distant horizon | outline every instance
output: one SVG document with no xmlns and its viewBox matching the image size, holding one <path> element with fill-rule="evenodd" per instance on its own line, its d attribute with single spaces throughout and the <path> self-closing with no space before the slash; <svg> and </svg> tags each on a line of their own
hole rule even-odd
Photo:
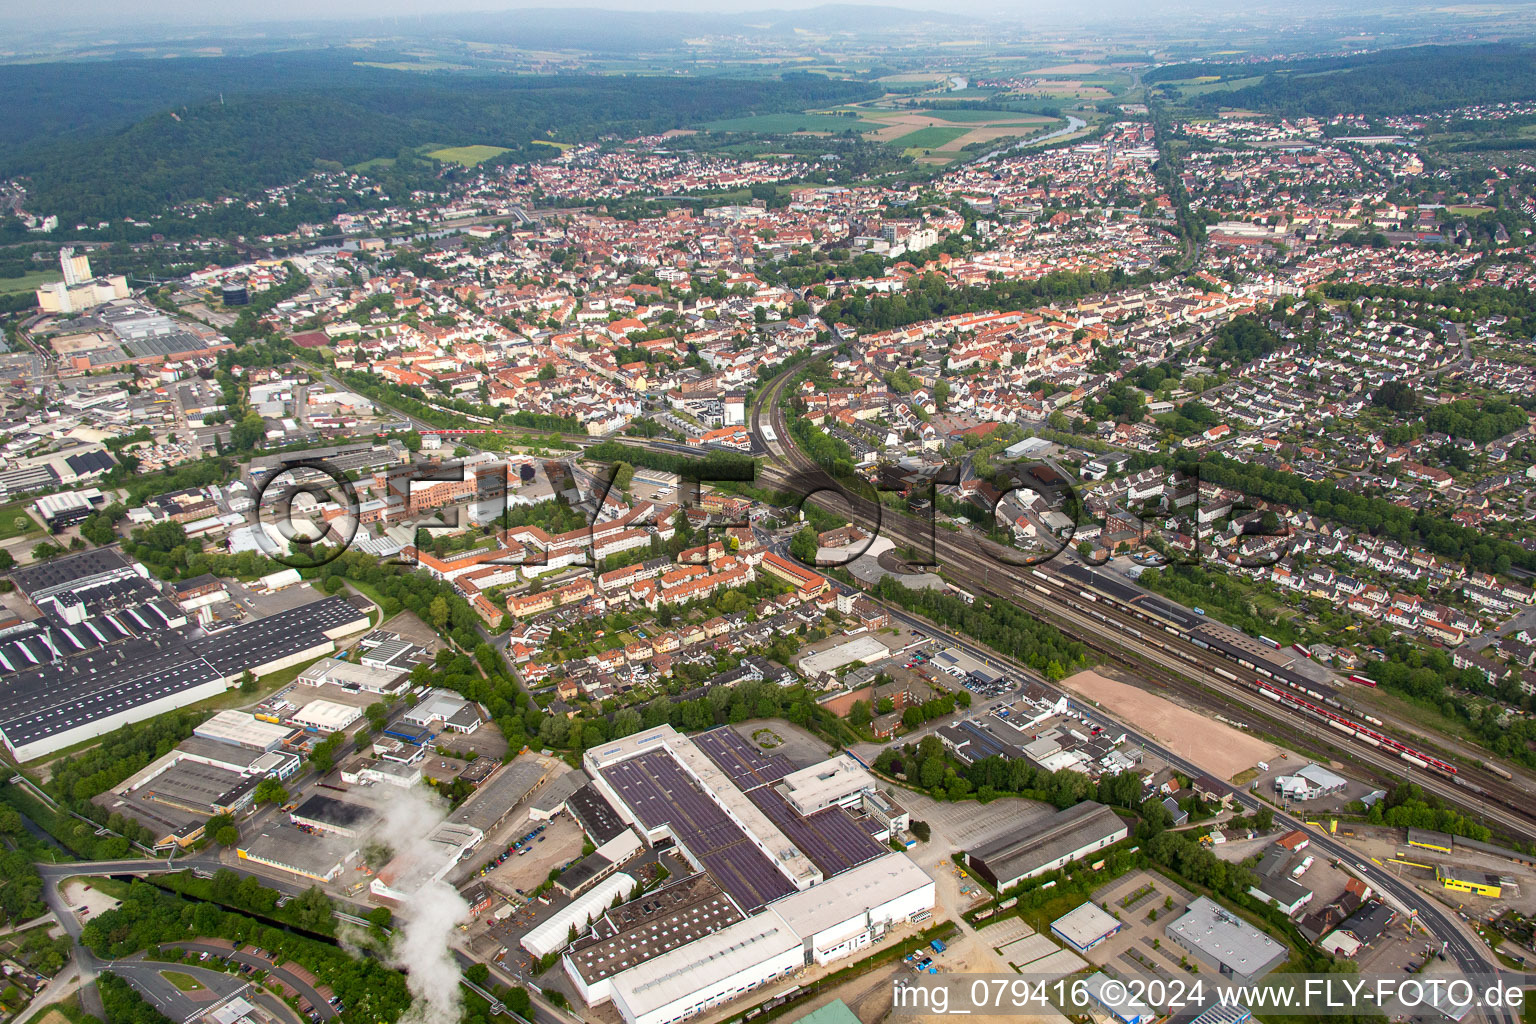
<svg viewBox="0 0 1536 1024">
<path fill-rule="evenodd" d="M 456 0 L 451 8 L 424 5 L 423 0 L 335 0 L 320 10 L 304 0 L 274 0 L 258 8 L 242 5 L 210 6 L 193 0 L 82 0 L 63 9 L 34 3 L 0 11 L 0 25 L 47 35 L 70 36 L 93 31 L 98 35 L 121 31 L 171 40 L 219 30 L 254 30 L 259 34 L 296 35 L 350 23 L 363 27 L 401 19 L 438 23 L 529 10 L 559 11 L 593 10 L 629 14 L 736 17 L 746 14 L 805 11 L 825 7 L 880 7 L 950 18 L 974 18 L 1013 26 L 1037 18 L 1065 18 L 1087 25 L 1117 19 L 1141 25 L 1190 17 L 1203 10 L 1231 15 L 1236 12 L 1214 0 L 1180 0 L 1151 6 L 1131 0 L 1110 0 L 1087 10 L 1066 0 L 1038 0 L 1025 6 L 997 0 L 950 0 L 942 6 L 908 0 L 767 0 L 667 0 L 659 5 L 648 0 L 610 0 L 561 7 L 546 0 Z M 1246 10 L 1243 15 L 1272 15 L 1284 12 L 1330 18 L 1375 14 L 1442 11 L 1443 7 L 1429 2 L 1401 4 L 1388 0 L 1342 6 L 1327 0 L 1282 0 Z M 1536 6 L 1536 0 L 1493 0 L 1487 7 L 1513 9 Z"/>
</svg>

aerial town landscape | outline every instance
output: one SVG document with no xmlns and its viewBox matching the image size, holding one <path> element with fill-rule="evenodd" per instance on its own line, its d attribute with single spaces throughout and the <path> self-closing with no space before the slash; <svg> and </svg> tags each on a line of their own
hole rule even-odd
<svg viewBox="0 0 1536 1024">
<path fill-rule="evenodd" d="M 1536 1020 L 1536 708 L 1536 9 L 1528 4 L 1141 8 L 841 6 L 682 10 L 334 5 L 222 13 L 164 0 L 0 17 L 0 758 L 0 1024 L 849 1024 L 968 1016 L 1100 1024 Z"/>
</svg>

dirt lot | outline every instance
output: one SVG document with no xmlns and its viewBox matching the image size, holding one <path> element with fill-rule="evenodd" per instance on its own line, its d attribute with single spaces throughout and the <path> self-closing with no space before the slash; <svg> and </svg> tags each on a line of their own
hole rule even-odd
<svg viewBox="0 0 1536 1024">
<path fill-rule="evenodd" d="M 1062 684 L 1066 689 L 1102 704 L 1120 720 L 1134 723 L 1139 731 L 1218 778 L 1226 781 L 1260 762 L 1278 758 L 1280 747 L 1129 684 L 1108 678 L 1092 671 L 1085 671 L 1065 679 Z"/>
</svg>

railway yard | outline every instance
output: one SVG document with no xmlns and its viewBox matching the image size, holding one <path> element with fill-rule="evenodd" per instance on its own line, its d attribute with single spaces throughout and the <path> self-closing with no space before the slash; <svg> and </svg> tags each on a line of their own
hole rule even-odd
<svg viewBox="0 0 1536 1024">
<path fill-rule="evenodd" d="M 930 552 L 940 569 L 970 587 L 1029 607 L 1113 663 L 1126 666 L 1151 685 L 1189 707 L 1203 707 L 1299 749 L 1342 755 L 1385 782 L 1414 769 L 1413 781 L 1447 801 L 1476 810 L 1511 835 L 1536 839 L 1536 818 L 1529 780 L 1461 752 L 1442 751 L 1422 741 L 1398 739 L 1398 730 L 1354 705 L 1346 692 L 1297 671 L 1270 646 L 1115 581 L 1107 574 L 1061 560 L 1029 565 L 1019 552 L 974 535 L 961 539 L 929 522 L 894 512 L 861 495 L 851 493 L 791 443 L 769 442 L 769 459 L 760 470 L 763 482 L 802 494 L 849 519 L 872 536 L 885 536 L 918 552 Z M 779 395 L 791 375 L 787 372 L 768 388 L 753 416 L 779 439 L 789 436 Z"/>
</svg>

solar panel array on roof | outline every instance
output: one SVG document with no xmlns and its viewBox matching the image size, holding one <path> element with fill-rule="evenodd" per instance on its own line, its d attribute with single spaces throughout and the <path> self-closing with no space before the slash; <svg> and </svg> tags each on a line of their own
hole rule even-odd
<svg viewBox="0 0 1536 1024">
<path fill-rule="evenodd" d="M 687 848 L 746 913 L 753 913 L 770 902 L 796 890 L 789 880 L 726 814 L 715 801 L 702 791 L 667 751 L 652 751 L 602 769 L 602 774 L 648 829 L 668 827 L 678 842 Z"/>
<path fill-rule="evenodd" d="M 768 755 L 747 743 L 740 735 L 727 725 L 692 736 L 692 740 L 730 779 L 732 783 L 745 792 L 757 787 L 774 783 L 795 771 L 794 764 L 782 755 Z"/>
<path fill-rule="evenodd" d="M 776 790 L 768 786 L 760 786 L 749 791 L 748 795 L 796 846 L 809 857 L 827 878 L 889 852 L 889 848 L 876 841 L 840 807 L 828 808 L 806 817 L 800 816 Z"/>
<path fill-rule="evenodd" d="M 104 635 L 110 628 L 124 639 L 56 660 L 40 629 L 35 635 L 0 646 L 0 656 L 13 662 L 16 673 L 0 681 L 0 731 L 14 752 L 16 748 L 220 679 L 234 679 L 244 671 L 326 643 L 325 632 L 357 620 L 360 613 L 341 597 L 331 597 L 194 639 L 162 630 L 136 636 L 123 628 L 121 615 L 93 621 Z M 85 634 L 81 627 L 70 627 L 77 639 Z"/>
</svg>

